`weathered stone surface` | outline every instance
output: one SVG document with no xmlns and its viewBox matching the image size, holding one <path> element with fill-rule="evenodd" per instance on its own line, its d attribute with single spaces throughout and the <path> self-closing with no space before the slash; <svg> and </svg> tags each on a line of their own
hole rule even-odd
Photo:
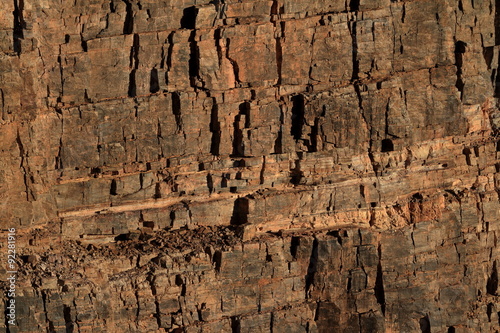
<svg viewBox="0 0 500 333">
<path fill-rule="evenodd" d="M 71 2 L 18 0 L 0 4 L 0 251 L 7 254 L 7 229 L 16 227 L 18 240 L 17 326 L 0 321 L 0 327 L 12 332 L 495 332 L 499 329 L 498 268 L 500 260 L 498 248 L 500 206 L 498 78 L 500 34 L 497 3 L 493 1 L 390 1 L 386 0 L 334 1 L 263 0 L 223 1 L 77 1 Z"/>
</svg>

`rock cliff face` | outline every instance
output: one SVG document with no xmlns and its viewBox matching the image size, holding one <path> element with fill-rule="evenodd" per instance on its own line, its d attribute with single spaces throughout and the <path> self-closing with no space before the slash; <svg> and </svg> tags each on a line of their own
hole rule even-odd
<svg viewBox="0 0 500 333">
<path fill-rule="evenodd" d="M 7 229 L 16 227 L 18 263 L 16 326 L 2 320 L 0 326 L 8 332 L 497 332 L 500 327 L 500 302 L 498 285 L 500 221 L 500 114 L 497 105 L 500 40 L 500 10 L 494 0 L 357 0 L 345 1 L 309 0 L 160 0 L 15 0 L 0 2 L 0 215 L 2 256 L 7 257 Z"/>
</svg>

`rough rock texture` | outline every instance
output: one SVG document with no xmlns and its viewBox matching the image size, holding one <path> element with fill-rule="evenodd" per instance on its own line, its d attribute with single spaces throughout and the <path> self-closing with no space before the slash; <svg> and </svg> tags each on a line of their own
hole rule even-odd
<svg viewBox="0 0 500 333">
<path fill-rule="evenodd" d="M 498 280 L 500 221 L 500 113 L 497 106 L 500 35 L 500 12 L 494 0 L 351 0 L 240 0 L 142 0 L 17 0 L 0 2 L 0 196 L 1 252 L 7 254 L 7 228 L 18 228 L 17 326 L 0 321 L 0 328 L 10 332 L 497 332 L 500 328 L 500 302 Z"/>
</svg>

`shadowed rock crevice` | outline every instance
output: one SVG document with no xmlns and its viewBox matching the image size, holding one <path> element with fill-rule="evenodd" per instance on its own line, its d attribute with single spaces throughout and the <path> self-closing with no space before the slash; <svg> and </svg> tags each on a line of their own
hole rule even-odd
<svg viewBox="0 0 500 333">
<path fill-rule="evenodd" d="M 375 285 L 374 289 L 377 302 L 380 305 L 382 313 L 385 317 L 386 306 L 385 295 L 384 287 L 383 274 L 381 258 L 381 246 L 379 243 L 378 249 L 378 253 L 379 261 L 377 265 L 377 271 Z"/>
<path fill-rule="evenodd" d="M 159 83 L 158 70 L 155 68 L 153 68 L 150 73 L 150 87 L 149 89 L 150 93 L 155 93 L 159 91 L 160 90 Z"/>
<path fill-rule="evenodd" d="M 239 111 L 235 118 L 233 125 L 233 143 L 232 156 L 238 157 L 241 156 L 245 156 L 244 137 L 244 132 L 243 130 L 249 126 L 250 114 L 249 115 L 250 110 L 250 106 L 248 102 L 243 102 L 238 107 Z"/>
<path fill-rule="evenodd" d="M 196 86 L 199 79 L 200 61 L 199 51 L 196 40 L 196 34 L 194 30 L 190 35 L 189 40 L 190 51 L 189 56 L 189 75 L 192 87 Z"/>
<path fill-rule="evenodd" d="M 349 30 L 351 37 L 352 59 L 352 67 L 353 65 L 352 71 L 351 82 L 355 82 L 359 77 L 359 66 L 358 51 L 357 22 L 355 21 L 350 21 L 349 24 Z M 355 6 L 360 4 L 358 0 L 354 0 L 350 2 Z"/>
<path fill-rule="evenodd" d="M 219 120 L 218 111 L 218 106 L 214 98 L 213 100 L 213 104 L 211 109 L 210 122 L 210 130 L 212 133 L 210 152 L 213 155 L 219 155 L 220 148 L 221 132 L 221 128 Z"/>
<path fill-rule="evenodd" d="M 181 132 L 183 128 L 181 112 L 181 97 L 179 93 L 173 93 L 172 96 L 172 112 L 174 116 L 177 132 Z"/>
<path fill-rule="evenodd" d="M 350 0 L 349 5 L 349 10 L 352 11 L 358 11 L 359 9 L 360 4 L 360 0 Z"/>
<path fill-rule="evenodd" d="M 495 45 L 500 45 L 500 9 L 498 3 L 499 2 L 495 2 L 494 11 L 494 22 L 495 32 L 494 30 L 495 36 Z"/>
<path fill-rule="evenodd" d="M 497 51 L 497 55 L 496 59 L 492 59 L 497 63 L 496 69 L 492 69 L 491 76 L 491 80 L 493 84 L 494 88 L 494 97 L 496 98 L 500 98 L 500 75 L 499 71 L 500 67 L 500 52 Z"/>
<path fill-rule="evenodd" d="M 71 313 L 71 307 L 66 305 L 65 305 L 63 310 L 64 314 L 64 318 L 66 325 L 66 332 L 69 333 L 73 333 L 74 331 L 74 324 L 72 320 Z"/>
<path fill-rule="evenodd" d="M 317 272 L 318 257 L 318 253 L 319 243 L 318 239 L 314 238 L 311 248 L 311 252 L 309 260 L 309 264 L 307 270 L 307 274 L 305 277 L 305 284 L 306 298 L 310 297 L 311 288 L 313 285 L 315 280 L 315 276 Z"/>
<path fill-rule="evenodd" d="M 188 29 L 195 29 L 196 17 L 197 13 L 197 9 L 194 5 L 190 7 L 186 8 L 183 11 L 183 15 L 181 19 L 181 28 Z"/>
<path fill-rule="evenodd" d="M 230 318 L 231 322 L 231 332 L 234 333 L 241 333 L 241 328 L 240 319 L 237 317 L 232 317 Z"/>
<path fill-rule="evenodd" d="M 228 59 L 232 66 L 235 80 L 236 86 L 239 86 L 240 82 L 240 71 L 239 66 L 236 60 L 231 58 L 230 55 L 230 48 L 232 47 L 232 43 L 230 38 L 226 38 L 225 42 L 226 46 L 226 52 L 225 57 Z"/>
<path fill-rule="evenodd" d="M 291 98 L 292 103 L 291 116 L 292 117 L 291 122 L 291 132 L 290 132 L 292 136 L 296 141 L 302 139 L 302 128 L 304 124 L 305 101 L 303 95 L 296 95 Z"/>
<path fill-rule="evenodd" d="M 462 100 L 464 86 L 463 75 L 463 55 L 466 51 L 467 45 L 468 44 L 462 41 L 457 41 L 455 44 L 455 64 L 457 68 L 457 74 L 456 72 L 457 78 L 456 83 L 455 85 L 458 90 L 460 94 Z"/>
<path fill-rule="evenodd" d="M 24 37 L 24 30 L 25 24 L 23 16 L 24 0 L 14 0 L 14 5 L 13 18 L 14 22 L 13 24 L 14 28 L 13 33 L 13 48 L 14 52 L 20 54 L 22 50 L 21 49 L 21 41 Z"/>
<path fill-rule="evenodd" d="M 498 285 L 499 281 L 498 278 L 497 261 L 494 261 L 493 264 L 490 275 L 488 278 L 486 288 L 488 294 L 493 295 L 497 295 L 498 289 Z"/>
<path fill-rule="evenodd" d="M 391 139 L 383 139 L 382 142 L 382 146 L 381 151 L 384 152 L 389 152 L 394 151 L 394 145 Z"/>
<path fill-rule="evenodd" d="M 290 247 L 290 253 L 295 260 L 297 256 L 297 252 L 299 245 L 300 247 L 300 237 L 299 237 L 296 236 L 291 238 Z"/>
<path fill-rule="evenodd" d="M 140 46 L 139 35 L 135 34 L 133 38 L 133 44 L 131 48 L 130 55 L 130 66 L 132 69 L 129 75 L 128 96 L 130 97 L 134 97 L 137 95 L 136 78 L 136 73 L 139 67 L 139 50 Z"/>
<path fill-rule="evenodd" d="M 121 0 L 125 3 L 126 13 L 123 29 L 123 34 L 132 34 L 134 29 L 134 12 L 132 6 L 131 0 Z"/>
<path fill-rule="evenodd" d="M 231 225 L 242 225 L 248 223 L 249 207 L 250 202 L 249 201 L 250 199 L 243 197 L 244 198 L 239 198 L 234 201 L 233 212 L 230 221 Z"/>
<path fill-rule="evenodd" d="M 426 316 L 420 319 L 419 322 L 420 329 L 422 333 L 431 333 L 431 326 L 430 321 L 428 316 L 426 314 Z"/>
</svg>

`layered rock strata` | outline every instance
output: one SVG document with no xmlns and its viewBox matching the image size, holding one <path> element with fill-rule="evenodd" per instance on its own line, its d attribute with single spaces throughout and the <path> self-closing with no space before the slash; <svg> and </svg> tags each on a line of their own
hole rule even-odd
<svg viewBox="0 0 500 333">
<path fill-rule="evenodd" d="M 16 228 L 18 238 L 17 325 L 0 322 L 6 332 L 495 332 L 500 328 L 498 288 L 500 192 L 500 113 L 497 108 L 500 25 L 496 2 L 475 0 L 411 1 L 366 0 L 340 1 L 168 1 L 98 0 L 73 2 L 16 0 L 0 4 L 0 192 L 1 250 L 7 254 L 7 229 Z"/>
</svg>

